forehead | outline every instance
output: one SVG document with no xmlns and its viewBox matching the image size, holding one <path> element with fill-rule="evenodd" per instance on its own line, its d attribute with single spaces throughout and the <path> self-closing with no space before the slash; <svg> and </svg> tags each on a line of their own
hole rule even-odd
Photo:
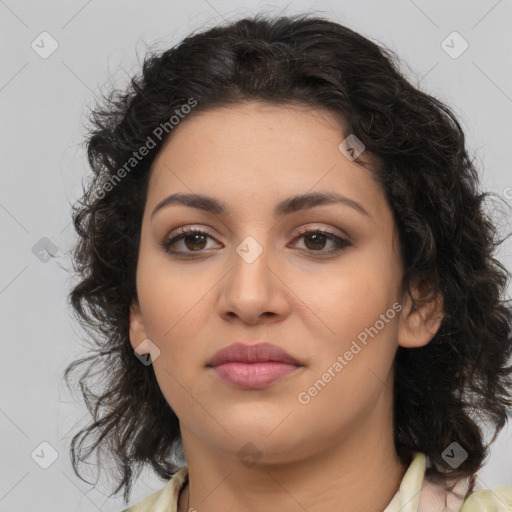
<svg viewBox="0 0 512 512">
<path fill-rule="evenodd" d="M 292 149 L 296 155 L 301 154 L 301 147 L 319 143 L 323 146 L 342 141 L 347 130 L 345 119 L 325 109 L 299 104 L 278 105 L 260 101 L 245 101 L 220 107 L 193 111 L 174 128 L 159 154 L 158 159 L 170 151 L 178 158 L 177 147 L 185 152 L 191 135 L 195 137 L 194 146 L 196 150 L 203 148 L 215 151 L 217 145 L 222 152 L 229 151 L 233 155 L 238 150 L 245 153 L 258 153 L 257 144 L 265 144 L 265 152 L 274 154 Z M 283 144 L 282 151 L 275 151 Z"/>
<path fill-rule="evenodd" d="M 276 202 L 286 197 L 319 190 L 336 192 L 365 203 L 374 218 L 382 217 L 382 209 L 386 207 L 384 196 L 371 171 L 348 159 L 338 148 L 347 135 L 346 124 L 342 118 L 326 110 L 300 105 L 282 106 L 259 102 L 245 102 L 224 107 L 195 112 L 175 127 L 153 163 L 148 195 L 148 206 L 152 207 L 166 195 L 174 192 L 214 194 L 226 203 L 241 201 L 246 204 L 259 203 L 272 197 Z"/>
</svg>

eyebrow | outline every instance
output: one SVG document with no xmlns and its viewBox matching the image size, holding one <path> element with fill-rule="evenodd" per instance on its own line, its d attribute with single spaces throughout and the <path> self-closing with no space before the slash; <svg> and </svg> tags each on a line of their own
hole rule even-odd
<svg viewBox="0 0 512 512">
<path fill-rule="evenodd" d="M 323 205 L 336 204 L 341 204 L 349 207 L 370 218 L 371 217 L 365 208 L 359 203 L 347 197 L 337 193 L 331 192 L 315 192 L 297 195 L 287 198 L 276 205 L 274 209 L 274 217 L 282 217 L 300 211 Z M 151 215 L 151 219 L 160 210 L 171 205 L 179 204 L 211 213 L 217 215 L 226 216 L 230 214 L 230 210 L 221 202 L 215 198 L 200 194 L 186 194 L 176 193 L 165 198 L 156 205 Z"/>
</svg>

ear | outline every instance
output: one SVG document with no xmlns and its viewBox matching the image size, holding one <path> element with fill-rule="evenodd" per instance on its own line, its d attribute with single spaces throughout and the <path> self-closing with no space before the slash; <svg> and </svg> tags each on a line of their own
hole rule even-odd
<svg viewBox="0 0 512 512">
<path fill-rule="evenodd" d="M 141 354 L 149 354 L 149 349 L 148 338 L 140 307 L 138 301 L 134 300 L 130 307 L 129 332 L 130 342 L 134 350 L 137 349 L 137 353 Z"/>
<path fill-rule="evenodd" d="M 422 299 L 422 301 L 414 303 L 409 294 L 404 293 L 404 306 L 400 316 L 398 338 L 399 345 L 404 347 L 411 348 L 419 347 L 427 345 L 437 332 L 442 322 L 444 315 L 444 302 L 441 294 L 432 295 L 432 286 L 425 280 L 416 279 L 411 282 L 411 293 L 415 299 Z"/>
</svg>

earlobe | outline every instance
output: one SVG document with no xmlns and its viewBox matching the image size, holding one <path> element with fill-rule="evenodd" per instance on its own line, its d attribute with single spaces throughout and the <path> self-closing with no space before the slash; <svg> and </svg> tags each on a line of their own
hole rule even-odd
<svg viewBox="0 0 512 512">
<path fill-rule="evenodd" d="M 129 330 L 130 342 L 134 351 L 136 348 L 138 353 L 149 353 L 149 347 L 146 349 L 141 343 L 148 338 L 140 307 L 139 303 L 135 299 L 130 306 Z"/>
<path fill-rule="evenodd" d="M 428 344 L 440 328 L 444 315 L 444 303 L 442 295 L 439 293 L 427 299 L 429 292 L 431 296 L 431 287 L 423 281 L 411 287 L 415 299 L 423 299 L 413 302 L 411 297 L 407 293 L 404 302 L 404 307 L 401 313 L 399 324 L 398 340 L 398 344 L 403 347 L 412 348 L 424 346 Z"/>
</svg>

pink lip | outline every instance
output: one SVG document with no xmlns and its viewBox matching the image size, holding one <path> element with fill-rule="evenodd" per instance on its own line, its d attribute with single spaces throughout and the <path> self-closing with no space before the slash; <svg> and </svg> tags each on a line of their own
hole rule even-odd
<svg viewBox="0 0 512 512">
<path fill-rule="evenodd" d="M 246 389 L 260 389 L 294 372 L 303 366 L 293 357 L 280 347 L 267 343 L 248 345 L 241 343 L 236 343 L 217 352 L 207 365 L 223 379 L 236 386 Z"/>
<path fill-rule="evenodd" d="M 221 378 L 238 387 L 246 389 L 260 389 L 269 385 L 275 381 L 280 379 L 296 371 L 301 367 L 287 363 L 273 362 L 268 361 L 266 362 L 250 363 L 234 362 L 227 362 L 212 368 Z"/>
</svg>

